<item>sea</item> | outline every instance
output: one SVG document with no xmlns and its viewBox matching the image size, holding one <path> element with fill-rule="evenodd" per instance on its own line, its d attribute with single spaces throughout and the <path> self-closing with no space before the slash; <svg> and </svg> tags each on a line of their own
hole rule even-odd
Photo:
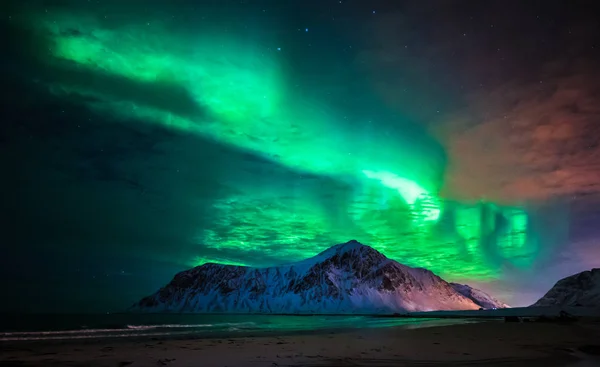
<svg viewBox="0 0 600 367">
<path fill-rule="evenodd" d="M 278 335 L 303 333 L 330 332 L 356 329 L 394 327 L 415 328 L 447 325 L 474 321 L 455 319 L 406 318 L 346 315 L 340 316 L 314 315 L 308 316 L 270 315 L 164 314 L 138 314 L 116 313 L 112 314 L 8 314 L 0 315 L 0 342 L 7 342 L 82 339 L 133 338 L 209 338 L 255 336 L 270 334 Z"/>
</svg>

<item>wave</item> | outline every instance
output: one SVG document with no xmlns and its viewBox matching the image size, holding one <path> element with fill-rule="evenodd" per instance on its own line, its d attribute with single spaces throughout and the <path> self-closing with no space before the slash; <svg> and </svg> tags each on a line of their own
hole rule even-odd
<svg viewBox="0 0 600 367">
<path fill-rule="evenodd" d="M 126 328 L 118 329 L 120 328 L 95 329 L 87 329 L 83 328 L 83 329 L 70 330 L 50 331 L 37 331 L 15 332 L 6 332 L 0 333 L 0 336 L 15 336 L 24 335 L 22 336 L 29 335 L 46 335 L 69 334 L 90 334 L 110 332 L 125 331 L 131 330 Z"/>
<path fill-rule="evenodd" d="M 163 332 L 161 333 L 138 333 L 110 334 L 100 336 L 96 334 L 94 335 L 71 335 L 49 336 L 36 336 L 14 337 L 0 337 L 0 341 L 23 341 L 46 340 L 71 340 L 76 339 L 109 338 L 136 337 L 160 336 L 175 335 L 182 335 L 189 334 L 189 332 L 171 333 L 167 333 Z"/>
<path fill-rule="evenodd" d="M 127 330 L 140 330 L 159 329 L 182 328 L 202 328 L 213 327 L 213 324 L 162 324 L 160 325 L 127 325 Z"/>
<path fill-rule="evenodd" d="M 227 329 L 232 331 L 236 330 L 251 329 L 257 325 L 253 322 L 243 322 L 239 323 L 194 324 L 167 324 L 145 325 L 126 325 L 123 327 L 91 329 L 84 328 L 72 330 L 34 331 L 4 332 L 0 333 L 0 341 L 50 340 L 69 339 L 112 338 L 113 337 L 136 337 L 177 335 L 190 334 L 202 331 L 220 330 Z"/>
<path fill-rule="evenodd" d="M 253 322 L 243 322 L 241 323 L 229 323 L 207 324 L 170 324 L 148 325 L 127 325 L 128 329 L 142 330 L 149 329 L 156 329 L 185 328 L 208 328 L 212 327 L 216 328 L 223 327 L 240 326 L 244 326 L 251 327 L 257 324 Z"/>
</svg>

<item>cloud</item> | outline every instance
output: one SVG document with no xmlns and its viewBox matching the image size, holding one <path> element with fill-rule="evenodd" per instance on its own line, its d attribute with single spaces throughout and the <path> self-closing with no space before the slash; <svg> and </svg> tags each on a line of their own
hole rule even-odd
<svg viewBox="0 0 600 367">
<path fill-rule="evenodd" d="M 538 78 L 527 82 L 510 81 L 486 93 L 471 94 L 468 98 L 468 107 L 450 117 L 438 129 L 447 149 L 449 162 L 446 178 L 445 195 L 457 198 L 476 199 L 482 198 L 504 202 L 519 202 L 559 197 L 600 194 L 600 137 L 600 126 L 597 122 L 600 112 L 597 100 L 600 95 L 600 73 L 594 70 L 590 62 L 585 60 L 565 63 L 553 63 L 542 69 Z"/>
<path fill-rule="evenodd" d="M 369 73 L 373 90 L 391 107 L 412 118 L 413 123 L 427 126 L 445 148 L 448 160 L 442 195 L 450 199 L 467 200 L 486 200 L 509 204 L 560 197 L 572 197 L 600 194 L 600 151 L 598 119 L 600 112 L 597 102 L 600 91 L 600 74 L 595 67 L 598 61 L 598 25 L 575 10 L 554 4 L 548 9 L 562 13 L 564 27 L 557 27 L 551 19 L 527 4 L 508 6 L 503 2 L 492 2 L 480 10 L 475 2 L 461 1 L 457 9 L 437 10 L 448 2 L 433 2 L 430 10 L 417 7 L 379 17 L 366 27 L 370 41 L 355 60 Z"/>
</svg>

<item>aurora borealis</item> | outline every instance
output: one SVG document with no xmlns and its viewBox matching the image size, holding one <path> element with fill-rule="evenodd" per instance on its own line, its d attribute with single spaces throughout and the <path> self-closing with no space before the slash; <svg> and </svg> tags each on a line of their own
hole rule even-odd
<svg viewBox="0 0 600 367">
<path fill-rule="evenodd" d="M 14 35 L 5 45 L 4 72 L 16 98 L 4 115 L 2 161 L 17 179 L 2 183 L 14 226 L 6 271 L 21 275 L 23 285 L 33 281 L 15 265 L 24 263 L 57 275 L 47 280 L 60 295 L 75 287 L 87 288 L 74 303 L 87 307 L 109 292 L 131 300 L 155 288 L 171 273 L 206 262 L 264 266 L 298 260 L 353 238 L 406 265 L 428 268 L 446 279 L 480 286 L 515 304 L 525 304 L 561 276 L 598 264 L 588 232 L 572 219 L 581 212 L 581 199 L 595 200 L 599 187 L 598 128 L 591 122 L 600 112 L 592 101 L 599 74 L 591 66 L 599 53 L 587 24 L 575 10 L 566 13 L 559 1 L 541 8 L 522 4 L 519 17 L 509 25 L 500 2 L 486 10 L 474 1 L 431 1 L 431 10 L 409 2 L 322 1 L 318 2 L 232 1 L 115 2 L 37 1 L 8 5 L 2 27 Z M 559 31 L 544 21 L 562 13 Z M 555 45 L 570 44 L 567 59 Z M 587 42 L 569 42 L 571 32 Z M 102 307 L 117 307 L 118 301 L 104 302 Z M 516 43 L 510 39 L 527 32 Z"/>
</svg>

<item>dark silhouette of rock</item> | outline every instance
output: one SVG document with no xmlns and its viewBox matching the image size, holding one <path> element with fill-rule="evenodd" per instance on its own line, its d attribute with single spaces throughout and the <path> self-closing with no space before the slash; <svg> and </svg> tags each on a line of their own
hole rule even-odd
<svg viewBox="0 0 600 367">
<path fill-rule="evenodd" d="M 594 267 L 594 269 L 569 276 L 558 281 L 545 295 L 532 305 L 532 307 L 543 306 L 581 307 L 600 308 L 600 269 Z"/>
</svg>

